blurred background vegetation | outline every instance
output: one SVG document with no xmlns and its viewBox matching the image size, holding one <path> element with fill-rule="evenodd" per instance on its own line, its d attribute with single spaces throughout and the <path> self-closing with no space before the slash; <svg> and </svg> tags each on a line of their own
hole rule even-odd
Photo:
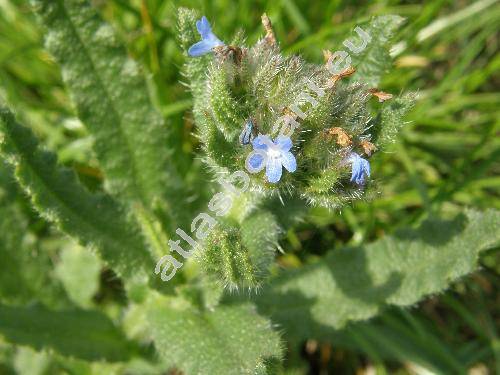
<svg viewBox="0 0 500 375">
<path fill-rule="evenodd" d="M 379 194 L 372 200 L 335 212 L 316 208 L 310 211 L 310 220 L 290 231 L 280 245 L 285 251 L 278 261 L 284 267 L 293 267 L 333 247 L 370 242 L 402 225 L 414 225 L 437 210 L 453 212 L 462 207 L 500 208 L 500 139 L 499 46 L 500 2 L 492 0 L 468 1 L 456 0 L 414 1 L 276 0 L 271 2 L 250 0 L 171 1 L 151 0 L 95 0 L 95 4 L 121 34 L 132 56 L 143 64 L 150 74 L 150 85 L 156 103 L 181 140 L 177 157 L 188 175 L 206 173 L 195 155 L 199 148 L 194 136 L 190 93 L 184 88 L 181 70 L 184 58 L 175 38 L 175 8 L 181 5 L 198 9 L 210 19 L 218 36 L 227 39 L 239 29 L 244 29 L 251 44 L 262 35 L 260 16 L 265 11 L 272 19 L 281 48 L 287 53 L 298 53 L 315 62 L 322 62 L 322 49 L 336 50 L 357 24 L 375 15 L 391 13 L 405 17 L 406 21 L 397 36 L 393 50 L 394 66 L 379 88 L 397 95 L 401 91 L 418 91 L 419 100 L 398 143 L 385 153 L 380 153 L 371 161 L 373 174 L 379 185 Z M 467 372 L 474 374 L 500 373 L 500 339 L 498 335 L 500 316 L 500 253 L 495 249 L 481 256 L 480 270 L 442 295 L 435 296 L 409 310 L 393 309 L 367 323 L 353 324 L 326 343 L 305 341 L 301 352 L 289 351 L 285 362 L 288 373 L 337 374 L 451 374 Z M 100 189 L 101 174 L 91 152 L 91 139 L 77 118 L 62 84 L 59 67 L 43 48 L 42 34 L 27 1 L 0 0 L 0 94 L 18 113 L 18 119 L 32 128 L 48 147 L 57 153 L 61 162 L 76 168 L 81 179 L 92 189 Z M 48 270 L 57 277 L 72 299 L 84 307 L 100 305 L 111 314 L 123 303 L 123 293 L 111 274 L 91 255 L 82 255 L 68 239 L 54 230 L 33 212 L 25 198 L 13 188 L 12 197 L 16 196 L 29 219 L 27 230 L 40 249 L 50 254 Z M 78 373 L 74 367 L 66 367 L 55 357 L 8 345 L 0 337 L 0 374 L 15 372 L 25 374 L 53 373 L 60 367 L 71 373 Z M 87 271 L 78 280 L 73 277 L 81 267 Z"/>
</svg>

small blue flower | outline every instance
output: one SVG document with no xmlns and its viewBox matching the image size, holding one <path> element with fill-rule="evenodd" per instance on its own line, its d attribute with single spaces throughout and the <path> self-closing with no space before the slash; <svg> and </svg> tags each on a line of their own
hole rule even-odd
<svg viewBox="0 0 500 375">
<path fill-rule="evenodd" d="M 247 120 L 239 137 L 239 140 L 241 145 L 245 145 L 249 144 L 254 137 L 253 132 L 254 126 L 253 122 L 250 118 L 249 120 Z"/>
<path fill-rule="evenodd" d="M 188 53 L 192 57 L 198 57 L 210 52 L 215 47 L 224 45 L 224 43 L 215 36 L 212 32 L 210 24 L 204 15 L 201 19 L 196 22 L 196 26 L 198 31 L 201 36 L 202 40 L 196 43 L 189 48 Z"/>
<path fill-rule="evenodd" d="M 265 167 L 267 180 L 271 183 L 277 183 L 280 179 L 282 175 L 282 167 L 292 173 L 296 171 L 297 165 L 295 157 L 290 151 L 292 147 L 292 140 L 288 137 L 280 136 L 273 142 L 269 136 L 265 135 L 258 135 L 252 142 L 253 147 L 254 149 L 247 159 L 247 169 L 252 173 L 257 173 Z"/>
<path fill-rule="evenodd" d="M 355 183 L 359 185 L 364 185 L 366 177 L 370 177 L 370 165 L 368 161 L 355 152 L 351 152 L 347 159 L 347 163 L 351 163 L 352 172 L 350 181 Z"/>
</svg>

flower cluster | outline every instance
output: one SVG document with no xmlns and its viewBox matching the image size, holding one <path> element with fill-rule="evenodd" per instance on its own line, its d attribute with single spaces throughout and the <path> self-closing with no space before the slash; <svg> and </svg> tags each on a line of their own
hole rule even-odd
<svg viewBox="0 0 500 375">
<path fill-rule="evenodd" d="M 363 82 L 380 82 L 380 77 L 368 77 L 365 69 L 360 77 L 352 64 L 370 43 L 381 43 L 368 34 L 377 24 L 354 28 L 358 37 L 347 39 L 343 45 L 353 54 L 352 59 L 346 51 L 325 52 L 325 64 L 313 64 L 305 61 L 299 56 L 285 56 L 281 52 L 269 18 L 263 16 L 265 36 L 252 46 L 242 45 L 244 38 L 240 33 L 227 45 L 214 34 L 206 17 L 194 18 L 185 21 L 184 46 L 190 57 L 197 57 L 215 52 L 212 59 L 189 58 L 186 63 L 194 98 L 194 114 L 207 165 L 217 173 L 229 173 L 246 168 L 252 183 L 250 190 L 271 197 L 284 193 L 294 195 L 313 205 L 337 208 L 358 198 L 372 187 L 370 159 L 376 151 L 394 139 L 408 105 L 397 98 Z M 201 41 L 194 38 L 198 33 L 201 37 Z"/>
<path fill-rule="evenodd" d="M 179 239 L 168 242 L 172 252 L 161 259 L 155 271 L 165 280 L 171 279 L 182 263 L 199 249 L 196 258 L 205 274 L 227 288 L 256 288 L 269 275 L 282 225 L 298 220 L 307 210 L 307 205 L 337 209 L 373 192 L 374 183 L 371 179 L 370 157 L 395 138 L 408 104 L 399 97 L 395 98 L 367 82 L 379 82 L 382 73 L 359 68 L 360 58 L 367 60 L 365 48 L 370 43 L 382 43 L 390 37 L 372 38 L 369 34 L 373 31 L 383 33 L 391 19 L 384 18 L 354 30 L 357 36 L 344 41 L 345 51 L 324 52 L 325 62 L 321 64 L 309 63 L 299 56 L 286 56 L 281 51 L 269 18 L 264 14 L 262 18 L 265 34 L 253 46 L 246 45 L 244 35 L 240 32 L 230 39 L 218 38 L 206 17 L 199 17 L 193 10 L 181 9 L 179 13 L 179 38 L 186 53 L 185 72 L 193 98 L 193 114 L 205 164 L 221 184 L 223 190 L 213 196 L 207 207 L 210 212 L 200 213 L 191 223 L 191 232 L 178 229 Z M 239 181 L 238 186 L 223 181 L 228 176 Z M 379 46 L 371 46 L 370 51 L 383 49 Z"/>
<path fill-rule="evenodd" d="M 260 172 L 265 167 L 265 175 L 269 183 L 276 183 L 281 179 L 283 166 L 288 172 L 292 173 L 296 171 L 297 165 L 295 157 L 290 151 L 292 147 L 292 142 L 291 138 L 280 135 L 274 142 L 268 135 L 260 135 L 251 142 L 253 146 L 253 152 L 247 156 L 246 165 L 249 172 L 254 173 Z M 224 44 L 212 31 L 210 24 L 204 15 L 196 24 L 197 30 L 201 36 L 202 40 L 192 45 L 188 50 L 188 54 L 193 57 L 197 57 L 212 52 L 215 47 L 224 46 Z M 351 152 L 346 160 L 351 165 L 352 173 L 350 181 L 360 185 L 364 185 L 367 177 L 370 177 L 370 166 L 368 160 L 361 158 L 356 152 Z M 249 144 L 252 138 L 252 129 L 253 123 L 247 120 L 239 137 L 241 145 Z"/>
</svg>

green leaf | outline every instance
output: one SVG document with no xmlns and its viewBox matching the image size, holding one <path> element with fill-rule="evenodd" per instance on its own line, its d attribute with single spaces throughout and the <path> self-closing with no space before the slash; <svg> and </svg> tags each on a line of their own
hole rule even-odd
<svg viewBox="0 0 500 375">
<path fill-rule="evenodd" d="M 62 68 L 62 77 L 69 89 L 77 108 L 79 117 L 95 138 L 94 149 L 106 176 L 106 183 L 109 191 L 128 201 L 139 201 L 146 207 L 152 207 L 156 199 L 164 197 L 165 193 L 173 194 L 172 189 L 177 189 L 180 182 L 169 156 L 168 138 L 169 130 L 161 116 L 152 106 L 144 77 L 138 64 L 127 56 L 127 52 L 111 26 L 103 21 L 88 1 L 44 0 L 34 0 L 33 4 L 48 32 L 46 36 L 46 48 L 55 56 Z"/>
<path fill-rule="evenodd" d="M 16 370 L 19 375 L 43 375 L 48 373 L 50 367 L 51 359 L 49 353 L 45 352 L 37 352 L 27 347 L 19 347 L 17 350 L 16 355 L 13 362 Z"/>
<path fill-rule="evenodd" d="M 80 241 L 83 245 L 97 249 L 102 259 L 106 262 L 121 276 L 145 281 L 154 268 L 154 263 L 143 242 L 136 225 L 126 218 L 126 214 L 123 209 L 107 196 L 91 194 L 81 185 L 72 171 L 58 167 L 54 154 L 39 149 L 37 141 L 30 130 L 18 124 L 13 115 L 7 108 L 0 106 L 0 149 L 8 161 L 15 169 L 15 175 L 21 186 L 31 198 L 34 206 L 45 219 L 56 224 L 61 230 Z"/>
<path fill-rule="evenodd" d="M 478 254 L 500 242 L 500 211 L 490 210 L 482 213 L 472 211 L 459 215 L 451 220 L 427 220 L 416 230 L 408 229 L 399 231 L 374 243 L 362 247 L 348 248 L 332 251 L 322 260 L 301 269 L 282 273 L 257 298 L 259 312 L 269 315 L 293 337 L 304 338 L 328 336 L 332 329 L 342 328 L 347 322 L 368 319 L 379 313 L 386 305 L 407 306 L 413 305 L 426 296 L 443 291 L 454 281 L 475 270 Z"/>
<path fill-rule="evenodd" d="M 210 89 L 206 95 L 209 99 L 210 105 L 214 119 L 216 125 L 227 141 L 232 142 L 234 141 L 241 131 L 241 127 L 245 120 L 240 115 L 242 105 L 234 98 L 227 82 L 228 79 L 226 70 L 213 68 L 214 69 L 210 69 L 209 78 L 206 84 Z"/>
<path fill-rule="evenodd" d="M 377 117 L 374 122 L 373 130 L 372 134 L 373 140 L 379 148 L 384 148 L 395 142 L 398 134 L 402 127 L 407 123 L 404 119 L 405 115 L 413 108 L 416 98 L 416 93 L 408 93 L 397 97 L 384 104 L 382 110 Z"/>
<path fill-rule="evenodd" d="M 438 331 L 425 324 L 416 311 L 412 314 L 406 311 L 392 309 L 396 311 L 388 311 L 372 321 L 353 324 L 335 333 L 332 342 L 337 347 L 363 351 L 373 358 L 381 358 L 403 362 L 408 361 L 412 362 L 434 374 L 464 374 L 467 366 L 463 357 L 458 354 L 459 350 L 444 339 Z"/>
<path fill-rule="evenodd" d="M 77 310 L 63 311 L 52 311 L 40 305 L 27 307 L 12 307 L 0 305 L 0 332 L 8 341 L 20 345 L 26 345 L 38 350 L 51 348 L 64 355 L 71 356 L 87 360 L 96 360 L 119 361 L 127 360 L 132 354 L 134 347 L 104 314 L 94 311 Z"/>
<path fill-rule="evenodd" d="M 0 162 L 0 275 L 0 301 L 9 304 L 27 303 L 36 300 L 56 305 L 67 303 L 62 286 L 51 277 L 51 273 L 46 271 L 52 266 L 50 255 L 39 250 L 31 237 L 27 235 L 28 231 L 27 221 L 17 204 L 17 190 L 12 184 L 14 180 L 10 168 Z"/>
<path fill-rule="evenodd" d="M 0 282 L 0 301 L 25 302 L 33 297 L 33 291 L 20 268 L 23 264 L 24 253 L 20 249 L 23 237 L 23 231 L 26 230 L 26 224 L 22 217 L 20 217 L 19 212 L 11 206 L 2 205 L 0 208 L 0 233 L 3 233 L 0 237 L 0 257 L 1 261 Z"/>
<path fill-rule="evenodd" d="M 7 303 L 26 303 L 35 300 L 54 303 L 59 300 L 65 302 L 63 289 L 52 280 L 46 269 L 52 267 L 49 257 L 31 246 L 27 246 L 25 239 L 25 234 L 27 227 L 25 219 L 13 205 L 0 206 L 0 289 L 0 301 Z"/>
<path fill-rule="evenodd" d="M 353 65 L 356 69 L 355 80 L 365 83 L 371 87 L 376 88 L 379 84 L 382 76 L 387 73 L 392 65 L 392 59 L 389 53 L 390 41 L 396 30 L 405 19 L 395 15 L 384 15 L 373 18 L 367 26 L 361 28 L 369 35 L 371 39 L 364 50 L 359 55 L 351 54 Z M 355 46 L 361 45 L 360 39 L 358 35 L 354 32 L 355 37 L 351 37 Z"/>
<path fill-rule="evenodd" d="M 240 288 L 258 288 L 268 277 L 270 268 L 273 263 L 278 240 L 279 227 L 274 216 L 266 211 L 256 211 L 242 221 L 241 228 L 237 228 L 221 223 L 209 234 L 197 256 L 202 268 L 210 278 L 226 288 L 233 290 Z"/>
<path fill-rule="evenodd" d="M 56 270 L 56 274 L 61 281 L 67 293 L 72 301 L 79 306 L 84 308 L 92 306 L 92 298 L 98 290 L 101 265 L 99 258 L 94 254 L 75 244 L 72 244 L 62 249 L 60 256 L 60 261 L 57 265 Z"/>
<path fill-rule="evenodd" d="M 148 307 L 148 320 L 150 324 L 150 329 L 158 351 L 168 361 L 187 374 L 252 374 L 261 367 L 266 358 L 281 357 L 281 349 L 279 335 L 272 330 L 270 322 L 258 315 L 250 305 L 228 306 L 220 306 L 212 312 L 200 312 L 189 307 L 173 306 L 173 303 L 166 304 L 156 301 Z"/>
</svg>

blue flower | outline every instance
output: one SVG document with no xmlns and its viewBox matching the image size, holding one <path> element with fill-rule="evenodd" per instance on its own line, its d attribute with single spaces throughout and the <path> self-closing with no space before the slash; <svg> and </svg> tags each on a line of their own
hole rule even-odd
<svg viewBox="0 0 500 375">
<path fill-rule="evenodd" d="M 355 183 L 359 185 L 364 185 L 366 177 L 370 177 L 370 165 L 368 161 L 355 152 L 351 152 L 347 159 L 347 163 L 351 163 L 352 172 L 350 181 Z"/>
<path fill-rule="evenodd" d="M 269 136 L 265 135 L 259 135 L 252 141 L 253 149 L 254 149 L 247 158 L 246 165 L 247 169 L 252 173 L 256 173 L 260 171 L 265 167 L 267 180 L 271 183 L 277 183 L 280 179 L 282 175 L 282 167 L 292 173 L 296 171 L 297 165 L 295 157 L 290 151 L 292 147 L 292 140 L 288 137 L 280 136 L 273 142 Z"/>
<path fill-rule="evenodd" d="M 188 53 L 192 57 L 198 57 L 210 52 L 215 47 L 224 45 L 224 43 L 215 36 L 212 32 L 210 24 L 204 15 L 201 19 L 196 22 L 196 26 L 198 31 L 201 36 L 202 40 L 196 43 L 189 48 Z"/>
<path fill-rule="evenodd" d="M 249 144 L 254 137 L 253 132 L 254 126 L 253 122 L 250 118 L 249 120 L 247 120 L 239 137 L 239 140 L 241 145 L 245 145 Z"/>
</svg>

